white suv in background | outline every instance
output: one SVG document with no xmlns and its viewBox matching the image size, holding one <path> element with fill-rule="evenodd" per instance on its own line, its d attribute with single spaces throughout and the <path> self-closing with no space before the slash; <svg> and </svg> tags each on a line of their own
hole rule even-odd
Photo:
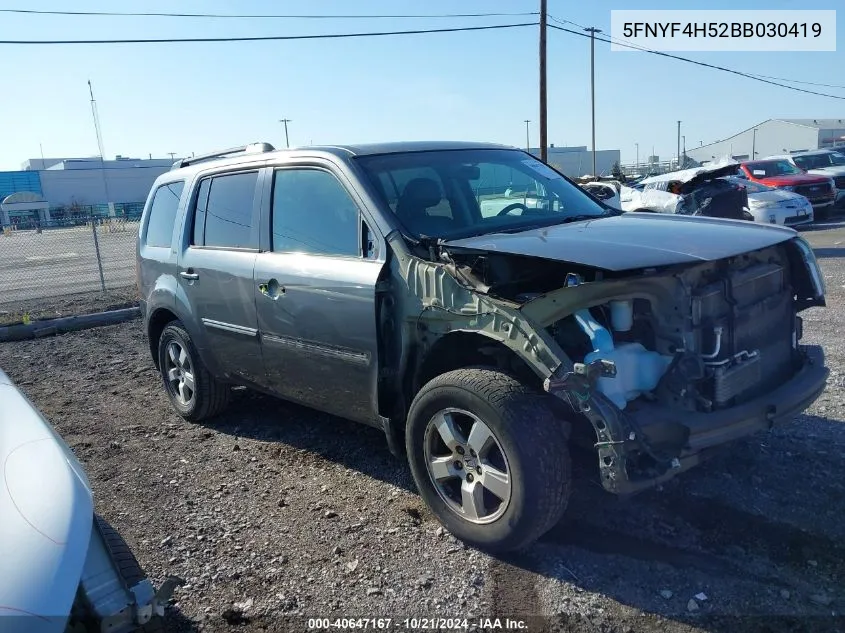
<svg viewBox="0 0 845 633">
<path fill-rule="evenodd" d="M 839 206 L 845 199 L 845 153 L 834 150 L 822 149 L 768 157 L 788 160 L 791 164 L 812 174 L 827 176 L 833 179 L 836 190 L 835 206 Z"/>
</svg>

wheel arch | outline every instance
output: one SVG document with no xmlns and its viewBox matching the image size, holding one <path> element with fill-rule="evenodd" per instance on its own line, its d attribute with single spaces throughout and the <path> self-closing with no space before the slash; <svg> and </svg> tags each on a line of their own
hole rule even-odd
<svg viewBox="0 0 845 633">
<path fill-rule="evenodd" d="M 516 377 L 532 387 L 541 388 L 541 379 L 520 356 L 500 341 L 482 332 L 455 331 L 442 336 L 426 349 L 418 351 L 410 380 L 406 380 L 409 402 L 424 385 L 435 377 L 453 370 L 476 366 L 484 366 L 500 369 Z"/>
<path fill-rule="evenodd" d="M 158 346 L 161 335 L 167 325 L 178 320 L 187 331 L 203 364 L 209 369 L 216 368 L 212 354 L 206 353 L 202 343 L 201 333 L 197 331 L 197 325 L 189 318 L 184 318 L 179 311 L 169 306 L 161 306 L 152 311 L 147 319 L 146 327 L 150 352 L 156 369 L 160 369 L 158 354 Z"/>
</svg>

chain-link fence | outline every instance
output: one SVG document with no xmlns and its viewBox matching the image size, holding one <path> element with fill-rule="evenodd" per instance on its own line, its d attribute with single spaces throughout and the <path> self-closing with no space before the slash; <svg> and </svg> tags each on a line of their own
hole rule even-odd
<svg viewBox="0 0 845 633">
<path fill-rule="evenodd" d="M 105 217 L 86 215 L 47 221 L 30 220 L 3 227 L 0 236 L 0 305 L 8 305 L 76 293 L 124 288 L 135 285 L 135 247 L 139 224 L 139 216 Z"/>
</svg>

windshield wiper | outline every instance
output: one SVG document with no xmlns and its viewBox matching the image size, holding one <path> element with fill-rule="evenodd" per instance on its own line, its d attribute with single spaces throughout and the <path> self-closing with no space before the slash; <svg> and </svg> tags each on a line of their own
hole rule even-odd
<svg viewBox="0 0 845 633">
<path fill-rule="evenodd" d="M 609 215 L 600 215 L 583 214 L 579 215 L 567 216 L 560 219 L 558 223 L 568 223 L 572 222 L 588 220 L 597 219 L 605 217 L 609 217 Z"/>
</svg>

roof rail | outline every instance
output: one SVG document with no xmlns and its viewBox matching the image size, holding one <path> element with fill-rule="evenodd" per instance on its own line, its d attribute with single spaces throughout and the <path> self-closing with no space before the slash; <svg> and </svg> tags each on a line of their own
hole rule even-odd
<svg viewBox="0 0 845 633">
<path fill-rule="evenodd" d="M 181 159 L 173 163 L 171 170 L 178 169 L 201 162 L 229 156 L 233 154 L 242 153 L 246 154 L 263 153 L 275 151 L 274 145 L 264 142 L 257 142 L 251 144 L 227 149 L 191 157 Z"/>
</svg>

